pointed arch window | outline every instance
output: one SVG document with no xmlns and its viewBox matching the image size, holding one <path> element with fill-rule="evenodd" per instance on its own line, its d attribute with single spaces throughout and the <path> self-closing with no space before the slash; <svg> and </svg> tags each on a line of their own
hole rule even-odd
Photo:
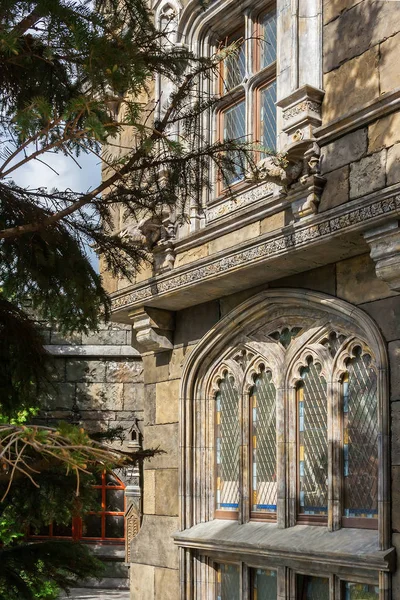
<svg viewBox="0 0 400 600">
<path fill-rule="evenodd" d="M 251 436 L 252 458 L 252 516 L 262 515 L 275 517 L 277 504 L 276 442 L 276 389 L 272 377 L 272 372 L 263 370 L 256 379 L 250 395 L 251 409 Z"/>
<path fill-rule="evenodd" d="M 362 525 L 366 519 L 372 519 L 375 525 L 378 514 L 378 437 L 377 374 L 370 354 L 362 352 L 361 346 L 354 350 L 355 356 L 347 361 L 347 371 L 343 379 L 343 524 L 349 526 Z"/>
<path fill-rule="evenodd" d="M 239 394 L 233 377 L 226 372 L 219 385 L 219 389 L 216 395 L 215 403 L 216 481 L 216 513 L 223 512 L 224 519 L 231 512 L 235 517 L 239 508 L 239 459 L 240 437 L 239 414 Z"/>
<path fill-rule="evenodd" d="M 297 449 L 298 455 L 298 505 L 299 519 L 311 517 L 326 518 L 328 509 L 328 450 L 327 427 L 327 387 L 325 378 L 321 374 L 321 365 L 310 359 L 308 365 L 302 369 L 300 373 L 302 380 L 297 387 L 297 398 L 298 430 L 297 435 L 298 445 Z"/>
</svg>

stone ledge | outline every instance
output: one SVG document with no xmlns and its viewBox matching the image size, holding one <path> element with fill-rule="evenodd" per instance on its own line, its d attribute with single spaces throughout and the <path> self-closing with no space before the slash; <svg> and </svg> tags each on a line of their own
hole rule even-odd
<svg viewBox="0 0 400 600">
<path fill-rule="evenodd" d="M 112 295 L 113 321 L 129 322 L 128 314 L 135 308 L 145 305 L 170 310 L 178 310 L 256 285 L 304 271 L 367 252 L 368 247 L 361 235 L 363 231 L 377 226 L 400 215 L 400 186 L 396 185 L 363 197 L 315 216 L 311 215 L 276 232 L 265 234 L 212 256 L 198 260 L 120 292 Z"/>
<path fill-rule="evenodd" d="M 335 567 L 357 567 L 363 569 L 389 571 L 394 570 L 395 560 L 395 552 L 394 547 L 384 551 L 379 550 L 378 531 L 363 529 L 342 529 L 329 533 L 325 527 L 298 525 L 285 529 L 278 528 L 277 524 L 254 522 L 243 524 L 222 520 L 214 520 L 207 523 L 202 523 L 174 535 L 174 541 L 179 547 L 196 549 L 206 554 L 215 551 L 241 555 L 254 556 L 270 559 L 276 563 L 285 564 L 292 560 Z"/>
<path fill-rule="evenodd" d="M 381 96 L 376 99 L 366 104 L 363 108 L 350 112 L 339 118 L 332 121 L 325 125 L 314 130 L 314 134 L 320 146 L 324 146 L 329 143 L 349 133 L 389 114 L 400 109 L 400 87 Z"/>
<path fill-rule="evenodd" d="M 70 357 L 110 357 L 136 357 L 140 358 L 140 354 L 139 351 L 132 347 L 127 345 L 115 346 L 89 345 L 45 345 L 44 347 L 47 352 L 53 356 Z"/>
</svg>

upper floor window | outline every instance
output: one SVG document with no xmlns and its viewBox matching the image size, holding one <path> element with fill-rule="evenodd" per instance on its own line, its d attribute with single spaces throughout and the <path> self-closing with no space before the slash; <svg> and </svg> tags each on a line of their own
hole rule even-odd
<svg viewBox="0 0 400 600">
<path fill-rule="evenodd" d="M 236 31 L 226 37 L 226 47 L 234 43 L 237 47 L 236 52 L 228 56 L 221 65 L 219 79 L 220 109 L 218 113 L 218 126 L 219 138 L 255 142 L 257 149 L 257 157 L 261 158 L 264 153 L 276 150 L 276 49 L 276 9 L 271 9 L 264 13 L 248 17 Z M 224 181 L 219 181 L 219 192 L 229 185 L 233 185 L 243 180 L 246 166 L 238 153 L 235 172 Z"/>
<path fill-rule="evenodd" d="M 288 497 L 296 498 L 294 520 L 300 523 L 327 524 L 329 515 L 336 515 L 335 529 L 339 526 L 377 528 L 378 506 L 378 401 L 377 370 L 371 350 L 364 341 L 348 336 L 344 331 L 326 330 L 316 339 L 299 320 L 295 327 L 289 326 L 268 334 L 261 356 L 256 359 L 254 350 L 249 347 L 238 348 L 228 360 L 223 360 L 214 400 L 215 410 L 215 481 L 216 517 L 237 519 L 241 510 L 244 520 L 250 518 L 276 520 L 278 489 L 286 487 Z M 287 460 L 290 464 L 288 471 L 282 466 Z"/>
</svg>

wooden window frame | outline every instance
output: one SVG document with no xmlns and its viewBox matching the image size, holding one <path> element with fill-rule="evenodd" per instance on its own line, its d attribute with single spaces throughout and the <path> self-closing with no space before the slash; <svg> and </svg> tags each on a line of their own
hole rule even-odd
<svg viewBox="0 0 400 600">
<path fill-rule="evenodd" d="M 125 543 L 125 530 L 126 524 L 124 518 L 124 538 L 114 538 L 106 537 L 105 533 L 106 529 L 106 516 L 121 516 L 125 517 L 125 513 L 126 499 L 124 494 L 124 511 L 110 511 L 106 510 L 106 494 L 108 490 L 125 490 L 125 486 L 119 478 L 113 474 L 112 476 L 119 482 L 119 485 L 107 485 L 106 479 L 107 473 L 103 472 L 101 476 L 101 484 L 96 484 L 92 486 L 95 489 L 100 489 L 102 493 L 101 503 L 102 507 L 100 511 L 88 511 L 87 515 L 97 515 L 101 517 L 101 536 L 93 537 L 83 535 L 84 525 L 84 517 L 73 517 L 71 523 L 71 536 L 63 536 L 54 534 L 54 523 L 49 523 L 49 533 L 46 535 L 33 534 L 28 537 L 41 540 L 50 539 L 81 541 L 87 543 L 101 543 L 119 545 Z"/>
</svg>

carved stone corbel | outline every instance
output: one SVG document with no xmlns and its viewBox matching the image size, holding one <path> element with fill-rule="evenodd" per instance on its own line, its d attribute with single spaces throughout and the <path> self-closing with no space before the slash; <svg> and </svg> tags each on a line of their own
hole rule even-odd
<svg viewBox="0 0 400 600">
<path fill-rule="evenodd" d="M 364 233 L 364 238 L 371 248 L 370 256 L 375 261 L 375 268 L 377 276 L 385 282 L 393 291 L 400 291 L 400 231 L 399 222 L 396 220 Z"/>
<path fill-rule="evenodd" d="M 136 333 L 136 338 L 143 351 L 148 352 L 160 352 L 173 349 L 172 339 L 174 327 L 174 316 L 172 312 L 164 310 L 148 307 L 143 307 L 128 315 L 133 324 L 133 328 Z"/>
</svg>

